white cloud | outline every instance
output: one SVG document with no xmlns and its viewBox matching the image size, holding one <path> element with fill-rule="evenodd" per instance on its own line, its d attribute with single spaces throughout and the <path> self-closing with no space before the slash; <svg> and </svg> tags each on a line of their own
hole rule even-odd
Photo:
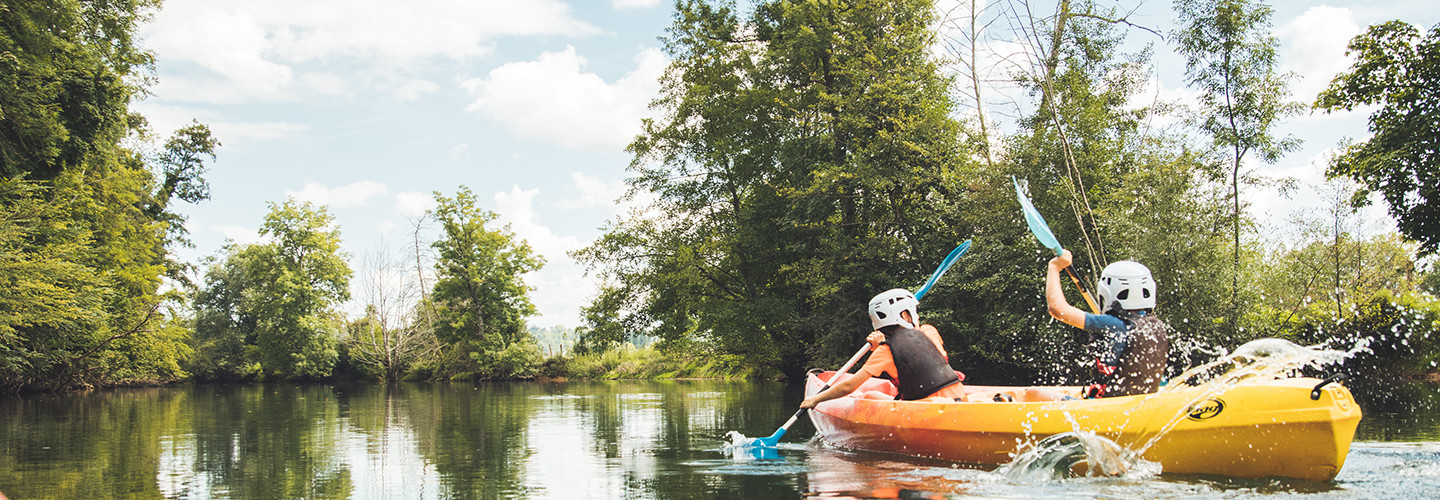
<svg viewBox="0 0 1440 500">
<path fill-rule="evenodd" d="M 549 227 L 540 223 L 539 217 L 533 206 L 534 199 L 539 193 L 539 189 L 521 190 L 517 185 L 508 192 L 497 192 L 494 197 L 496 202 L 499 221 L 503 224 L 509 224 L 516 235 L 528 241 L 533 248 L 547 259 L 581 247 L 582 243 L 574 237 L 556 235 Z"/>
<path fill-rule="evenodd" d="M 286 191 L 287 196 L 294 197 L 297 201 L 308 202 L 337 208 L 363 206 L 372 197 L 387 193 L 388 189 L 384 184 L 372 181 L 361 181 L 344 186 L 331 188 L 322 183 L 314 182 L 307 182 L 301 191 Z"/>
<path fill-rule="evenodd" d="M 495 197 L 500 224 L 509 224 L 511 230 L 520 238 L 526 241 L 536 253 L 544 257 L 546 262 L 542 269 L 525 275 L 527 284 L 536 288 L 533 300 L 542 317 L 541 322 L 545 324 L 559 324 L 563 318 L 579 318 L 579 309 L 585 304 L 596 287 L 592 281 L 584 276 L 584 267 L 566 254 L 570 251 L 581 248 L 586 244 L 576 237 L 558 235 L 547 226 L 543 225 L 534 208 L 534 200 L 539 193 L 539 189 L 523 190 L 515 185 L 509 192 L 496 192 Z"/>
<path fill-rule="evenodd" d="M 345 79 L 340 76 L 329 73 L 307 73 L 302 76 L 302 80 L 311 88 L 323 94 L 334 95 L 342 95 L 349 92 L 350 86 Z"/>
<path fill-rule="evenodd" d="M 407 217 L 418 217 L 435 206 L 435 201 L 432 193 L 422 192 L 401 192 L 396 195 L 396 204 L 395 209 L 398 214 Z"/>
<path fill-rule="evenodd" d="M 399 99 L 406 102 L 415 101 L 428 94 L 434 94 L 440 90 L 439 85 L 431 81 L 415 79 L 407 81 L 397 86 L 394 91 L 394 95 Z"/>
<path fill-rule="evenodd" d="M 572 45 L 563 51 L 543 53 L 537 61 L 509 63 L 491 71 L 487 77 L 468 81 L 464 84 L 476 97 L 468 109 L 484 114 L 501 123 L 517 135 L 574 149 L 619 151 L 639 132 L 642 118 L 649 116 L 648 104 L 660 91 L 658 80 L 668 63 L 666 56 L 657 49 L 646 49 L 636 56 L 636 67 L 614 83 L 608 83 L 596 74 L 583 72 L 586 60 L 578 55 Z"/>
<path fill-rule="evenodd" d="M 460 144 L 449 149 L 449 156 L 453 159 L 461 159 L 470 157 L 470 146 L 467 144 Z"/>
<path fill-rule="evenodd" d="M 226 140 L 239 139 L 277 139 L 290 138 L 309 129 L 307 125 L 287 122 L 233 122 L 219 121 L 209 125 L 216 136 L 223 144 Z"/>
<path fill-rule="evenodd" d="M 308 126 L 298 123 L 277 121 L 257 122 L 239 122 L 225 120 L 223 114 L 204 108 L 160 105 L 152 101 L 142 101 L 132 105 L 132 110 L 144 115 L 149 122 L 153 132 L 162 143 L 172 133 L 182 127 L 188 126 L 193 119 L 209 125 L 215 137 L 228 149 L 249 140 L 263 140 L 291 138 L 308 130 Z"/>
<path fill-rule="evenodd" d="M 1351 38 L 1361 33 L 1362 29 L 1353 19 L 1353 14 L 1350 9 L 1322 5 L 1311 7 L 1302 14 L 1276 30 L 1276 36 L 1283 42 L 1280 52 L 1283 68 L 1296 73 L 1301 78 L 1291 84 L 1292 98 L 1305 103 L 1313 102 L 1320 91 L 1324 89 L 1336 75 L 1348 69 L 1354 60 L 1344 53 Z"/>
<path fill-rule="evenodd" d="M 168 4 L 156 17 L 145 37 L 147 46 L 156 51 L 162 61 L 183 61 L 193 63 L 219 75 L 222 79 L 243 84 L 243 87 L 259 93 L 275 90 L 291 82 L 293 70 L 289 66 L 266 60 L 269 31 L 250 11 L 206 8 L 198 3 L 181 1 Z"/>
<path fill-rule="evenodd" d="M 626 185 L 623 181 L 607 182 L 597 177 L 587 175 L 581 172 L 572 172 L 571 176 L 574 186 L 581 193 L 576 199 L 564 200 L 558 203 L 561 208 L 572 209 L 598 207 L 614 207 L 618 198 L 623 195 L 626 189 Z"/>
<path fill-rule="evenodd" d="M 267 239 L 259 236 L 257 229 L 249 228 L 238 226 L 214 225 L 211 229 L 237 244 L 244 245 L 259 243 Z"/>
<path fill-rule="evenodd" d="M 169 75 L 156 86 L 157 93 L 171 99 L 205 102 L 236 102 L 252 99 L 293 99 L 295 65 L 316 61 L 331 62 L 340 57 L 357 60 L 367 65 L 400 66 L 422 59 L 442 57 L 460 61 L 492 54 L 495 39 L 513 36 L 555 35 L 581 37 L 601 33 L 597 27 L 573 17 L 569 4 L 559 0 L 414 0 L 406 2 L 375 0 L 309 0 L 301 3 L 284 0 L 169 0 L 153 21 L 142 28 L 142 36 L 164 66 L 194 64 L 206 71 L 181 77 Z M 401 95 L 413 95 L 414 89 L 396 91 Z"/>
<path fill-rule="evenodd" d="M 660 0 L 611 0 L 612 7 L 617 10 L 632 9 L 640 9 L 656 7 L 660 4 Z"/>
</svg>

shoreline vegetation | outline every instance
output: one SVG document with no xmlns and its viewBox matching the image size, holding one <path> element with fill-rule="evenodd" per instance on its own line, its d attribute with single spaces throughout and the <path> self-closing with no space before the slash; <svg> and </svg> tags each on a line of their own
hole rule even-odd
<svg viewBox="0 0 1440 500">
<path fill-rule="evenodd" d="M 269 202 L 255 243 L 228 242 L 197 264 L 178 261 L 176 250 L 189 244 L 184 204 L 205 203 L 221 142 L 198 120 L 163 139 L 131 107 L 154 84 L 155 55 L 140 45 L 139 27 L 162 8 L 158 0 L 64 3 L 12 0 L 0 8 L 0 380 L 0 394 L 178 381 L 465 380 L 659 378 L 803 378 L 806 368 L 839 366 L 869 329 L 864 304 L 879 290 L 917 287 L 960 241 L 975 243 L 923 299 L 920 319 L 939 328 L 952 364 L 977 384 L 1082 385 L 1094 378 L 1094 350 L 1082 332 L 1050 319 L 1042 295 L 1047 252 L 1029 234 L 1015 196 L 1021 185 L 1090 282 L 1107 263 L 1130 259 L 1150 266 L 1160 290 L 1155 314 L 1172 327 L 1169 367 L 1175 374 L 1256 338 L 1275 337 L 1354 353 L 1340 369 L 1359 379 L 1381 374 L 1440 378 L 1440 219 L 1435 158 L 1440 30 L 1394 21 L 1373 26 L 1350 42 L 1354 63 L 1312 102 L 1292 101 L 1264 1 L 1180 0 L 1175 3 L 1177 32 L 1132 54 L 1126 37 L 1156 34 L 1099 2 L 1063 0 L 1052 14 L 1025 7 L 936 13 L 934 2 L 677 1 L 664 44 L 670 60 L 649 118 L 629 146 L 628 201 L 644 204 L 605 223 L 602 235 L 570 254 L 598 285 L 573 330 L 532 329 L 534 287 L 525 280 L 547 263 L 467 186 L 436 186 L 433 208 L 414 221 L 401 245 L 356 257 L 343 250 L 341 228 L 327 206 L 290 199 Z M 1277 125 L 1304 112 L 1330 112 L 1370 109 L 1373 139 L 1339 145 L 1319 185 L 1268 176 L 1254 168 L 1296 150 L 1302 138 L 1280 135 Z M 1002 67 L 973 50 L 987 35 L 973 30 L 936 51 L 939 26 L 1011 26 L 1026 44 Z M 1158 50 L 1186 60 L 1188 102 L 1157 102 L 1150 82 Z M 1266 222 L 1246 200 L 1300 190 L 1319 201 L 1284 222 Z M 1011 109 L 987 82 L 1017 90 Z M 1389 209 L 1382 221 L 1358 209 L 1373 202 Z"/>
</svg>

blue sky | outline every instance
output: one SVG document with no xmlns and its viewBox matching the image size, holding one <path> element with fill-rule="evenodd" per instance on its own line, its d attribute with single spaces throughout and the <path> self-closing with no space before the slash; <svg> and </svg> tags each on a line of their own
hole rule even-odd
<svg viewBox="0 0 1440 500">
<path fill-rule="evenodd" d="M 530 324 L 578 326 L 578 310 L 594 294 L 594 284 L 566 254 L 597 238 L 604 223 L 629 208 L 618 204 L 630 158 L 623 150 L 659 91 L 657 80 L 668 62 L 659 39 L 672 21 L 669 0 L 409 0 L 167 0 L 163 10 L 141 30 L 147 47 L 157 55 L 157 80 L 149 97 L 135 105 L 161 138 L 195 118 L 210 125 L 223 145 L 207 174 L 213 199 L 184 209 L 195 246 L 180 253 L 192 262 L 219 250 L 226 240 L 254 242 L 268 203 L 292 197 L 330 206 L 358 272 L 365 257 L 387 247 L 393 259 L 407 256 L 412 218 L 430 206 L 432 190 L 451 196 L 463 184 L 548 260 L 545 268 L 527 277 L 540 313 Z M 1343 53 L 1346 41 L 1369 25 L 1396 18 L 1428 28 L 1440 21 L 1440 1 L 1276 2 L 1274 23 L 1284 69 L 1296 72 L 1295 98 L 1308 101 L 1348 62 Z M 1304 147 L 1275 165 L 1254 165 L 1261 173 L 1320 183 L 1326 155 L 1342 137 L 1365 138 L 1365 112 L 1308 115 L 1292 119 L 1284 129 L 1305 141 Z M 1195 94 L 1183 88 L 1183 61 L 1153 35 L 1136 32 L 1132 42 L 1156 42 L 1154 97 L 1190 102 Z M 1286 199 L 1264 191 L 1248 195 L 1257 213 L 1279 232 L 1290 213 L 1319 205 L 1318 193 L 1303 190 Z M 1168 33 L 1172 17 L 1169 2 L 1120 2 L 1136 11 L 1131 20 Z M 1015 50 L 1011 35 L 993 31 L 986 46 L 996 55 Z M 961 2 L 942 0 L 936 7 L 943 12 Z"/>
</svg>

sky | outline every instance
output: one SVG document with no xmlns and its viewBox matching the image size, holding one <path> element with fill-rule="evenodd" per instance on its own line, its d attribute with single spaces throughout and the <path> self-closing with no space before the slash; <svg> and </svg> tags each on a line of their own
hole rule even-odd
<svg viewBox="0 0 1440 500">
<path fill-rule="evenodd" d="M 624 151 L 660 91 L 658 80 L 669 61 L 662 42 L 674 8 L 669 0 L 301 0 L 166 0 L 163 9 L 140 30 L 144 45 L 155 53 L 157 81 L 132 109 L 146 116 L 160 140 L 196 119 L 208 125 L 222 144 L 206 174 L 212 199 L 180 208 L 195 246 L 178 252 L 181 259 L 197 263 L 230 242 L 253 243 L 269 204 L 294 199 L 326 206 L 338 225 L 353 268 L 383 249 L 396 259 L 410 254 L 413 221 L 433 204 L 433 191 L 452 197 L 462 185 L 547 261 L 543 268 L 525 277 L 540 315 L 528 319 L 531 326 L 579 326 L 579 310 L 595 295 L 596 283 L 567 253 L 585 246 L 602 234 L 604 225 L 629 208 L 621 201 L 631 157 Z M 1349 67 L 1344 45 L 1370 25 L 1397 18 L 1426 29 L 1440 22 L 1440 3 L 1431 0 L 1302 2 L 1274 1 L 1273 33 L 1279 41 L 1281 69 L 1295 73 L 1294 99 L 1310 103 L 1337 72 Z M 1279 132 L 1303 139 L 1303 146 L 1273 165 L 1251 165 L 1265 176 L 1297 178 L 1302 188 L 1284 197 L 1263 189 L 1246 195 L 1260 219 L 1279 232 L 1292 213 L 1324 205 L 1320 191 L 1326 159 L 1343 138 L 1367 138 L 1366 110 L 1337 114 L 1309 113 L 1290 119 Z M 1154 34 L 1134 30 L 1128 39 L 1131 45 L 1156 44 L 1151 89 L 1158 99 L 1193 102 L 1195 93 L 1185 88 L 1183 59 Z M 1174 22 L 1169 2 L 1100 2 L 1133 11 L 1130 20 L 1164 35 Z M 994 54 L 1008 50 L 1008 34 L 996 32 L 986 37 Z M 947 13 L 959 0 L 939 0 L 936 9 Z M 353 314 L 363 309 L 354 299 L 345 309 Z"/>
</svg>

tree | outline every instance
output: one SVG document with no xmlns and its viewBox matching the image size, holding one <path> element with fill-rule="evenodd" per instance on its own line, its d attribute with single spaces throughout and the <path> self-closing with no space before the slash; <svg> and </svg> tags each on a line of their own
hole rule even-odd
<svg viewBox="0 0 1440 500">
<path fill-rule="evenodd" d="M 241 247 L 227 246 L 225 259 L 211 266 L 205 285 L 196 298 L 198 367 L 219 377 L 268 376 L 283 378 L 316 378 L 330 375 L 336 361 L 341 328 L 336 306 L 349 298 L 349 282 L 351 275 L 346 256 L 340 249 L 340 234 L 327 210 L 291 199 L 282 204 L 271 203 L 259 234 L 272 238 L 274 242 Z"/>
<path fill-rule="evenodd" d="M 1346 52 L 1357 59 L 1349 71 L 1336 76 L 1329 87 L 1319 95 L 1316 106 L 1329 112 L 1353 109 L 1358 106 L 1376 105 L 1380 108 L 1369 117 L 1369 129 L 1374 135 L 1366 141 L 1349 144 L 1331 165 L 1327 175 L 1350 177 L 1365 187 L 1355 200 L 1362 203 L 1366 194 L 1377 191 L 1383 195 L 1403 235 L 1420 243 L 1420 252 L 1432 255 L 1440 251 L 1440 163 L 1436 159 L 1440 152 L 1440 111 L 1435 104 L 1440 101 L 1440 26 L 1433 28 L 1423 38 L 1417 28 L 1400 21 L 1392 21 L 1371 27 L 1351 41 Z"/>
<path fill-rule="evenodd" d="M 382 249 L 366 255 L 360 277 L 362 294 L 366 307 L 365 316 L 349 325 L 348 350 L 352 360 L 389 382 L 398 381 L 410 367 L 429 358 L 439 348 L 431 324 L 419 315 L 424 309 L 417 280 L 407 273 L 405 263 L 390 258 L 388 253 Z"/>
<path fill-rule="evenodd" d="M 464 357 L 451 361 L 480 370 L 489 370 L 503 352 L 526 340 L 525 318 L 537 312 L 528 295 L 532 288 L 525 284 L 522 274 L 540 269 L 544 259 L 535 255 L 528 244 L 514 235 L 507 226 L 496 228 L 486 227 L 497 218 L 495 213 L 476 207 L 474 194 L 466 187 L 461 187 L 453 199 L 436 192 L 437 207 L 432 212 L 444 230 L 444 237 L 431 245 L 437 252 L 435 266 L 437 277 L 432 296 L 436 309 L 435 335 L 453 354 Z"/>
<path fill-rule="evenodd" d="M 1305 308 L 1328 305 L 1335 319 L 1342 321 L 1353 314 L 1346 314 L 1354 304 L 1364 301 L 1384 289 L 1396 297 L 1418 290 L 1413 246 L 1403 241 L 1398 233 L 1387 232 L 1365 237 L 1378 224 L 1367 220 L 1351 205 L 1359 188 L 1347 179 L 1334 179 L 1318 191 L 1325 195 L 1326 206 L 1293 216 L 1287 225 L 1300 229 L 1299 242 L 1295 245 L 1281 248 L 1270 257 L 1270 269 L 1260 273 L 1264 300 L 1256 310 L 1265 312 L 1257 323 L 1273 327 L 1285 324 Z"/>
<path fill-rule="evenodd" d="M 254 245 L 240 246 L 228 243 L 221 251 L 220 255 L 209 257 L 203 283 L 196 292 L 193 304 L 195 312 L 194 334 L 191 341 L 194 354 L 187 364 L 187 370 L 196 378 L 203 380 L 229 380 L 254 377 L 261 373 L 259 363 L 254 361 L 258 317 L 254 300 L 258 298 L 250 271 L 255 267 L 250 262 L 257 252 Z"/>
<path fill-rule="evenodd" d="M 857 330 L 866 328 L 863 303 L 878 290 L 919 284 L 968 229 L 956 224 L 954 167 L 965 153 L 947 94 L 948 85 L 932 52 L 934 13 L 930 1 L 760 1 L 746 17 L 730 2 L 679 1 L 666 47 L 674 59 L 664 78 L 659 119 L 649 121 L 631 145 L 633 188 L 654 193 L 658 198 L 648 210 L 612 223 L 605 236 L 577 255 L 600 273 L 610 286 L 587 311 L 586 346 L 638 335 L 657 336 L 664 345 L 699 344 L 798 376 L 812 360 L 835 358 L 854 350 Z"/>
<path fill-rule="evenodd" d="M 134 43 L 134 29 L 158 7 L 158 2 L 143 0 L 56 3 L 21 0 L 0 6 L 0 180 L 11 182 L 0 195 L 0 217 L 9 218 L 10 266 L 0 266 L 0 282 L 42 287 L 14 289 L 0 315 L 13 319 L 11 336 L 0 334 L 6 365 L 5 384 L 15 388 L 45 389 L 117 383 L 167 381 L 183 376 L 177 363 L 187 355 L 184 329 L 178 327 L 185 315 L 168 306 L 180 292 L 162 292 L 162 280 L 168 276 L 184 286 L 184 265 L 172 259 L 170 248 L 184 242 L 183 220 L 169 206 L 172 191 L 204 185 L 203 170 L 218 144 L 202 124 L 180 131 L 159 156 L 149 157 L 123 145 L 150 141 L 144 119 L 128 111 L 129 101 L 143 90 L 153 58 Z M 186 168 L 174 171 L 163 160 L 173 153 L 188 155 Z M 180 197 L 190 203 L 205 197 L 187 192 Z M 156 181 L 183 172 L 175 183 Z"/>
<path fill-rule="evenodd" d="M 1272 10 L 1268 5 L 1250 0 L 1175 0 L 1179 27 L 1173 35 L 1181 53 L 1187 57 L 1186 72 L 1188 83 L 1201 90 L 1201 129 L 1210 135 L 1215 147 L 1229 150 L 1231 213 L 1233 263 L 1231 301 L 1231 328 L 1238 328 L 1242 244 L 1241 239 L 1242 206 L 1240 195 L 1243 161 L 1252 151 L 1267 163 L 1275 163 L 1284 153 L 1298 148 L 1299 140 L 1292 137 L 1277 138 L 1274 134 L 1279 121 L 1302 110 L 1300 103 L 1286 102 L 1288 76 L 1278 73 L 1276 51 L 1278 43 L 1269 30 Z"/>
<path fill-rule="evenodd" d="M 340 234 L 326 208 L 290 200 L 282 204 L 271 203 L 259 235 L 272 237 L 275 243 L 260 246 L 251 264 L 251 271 L 258 296 L 256 344 L 259 349 L 259 360 L 265 371 L 285 376 L 320 377 L 329 375 L 335 361 L 335 346 L 339 339 L 338 319 L 335 308 L 349 298 L 349 281 L 352 273 L 347 264 L 348 256 L 340 250 Z"/>
<path fill-rule="evenodd" d="M 93 162 L 95 153 L 116 150 L 116 141 L 125 134 L 131 118 L 126 110 L 130 99 L 141 89 L 135 83 L 144 83 L 144 72 L 153 66 L 153 56 L 134 43 L 135 28 L 160 6 L 158 0 L 122 0 L 110 2 L 81 2 L 59 5 L 41 0 L 7 1 L 0 13 L 0 111 L 0 177 L 9 178 L 26 173 L 29 179 L 48 180 L 67 169 Z"/>
</svg>

